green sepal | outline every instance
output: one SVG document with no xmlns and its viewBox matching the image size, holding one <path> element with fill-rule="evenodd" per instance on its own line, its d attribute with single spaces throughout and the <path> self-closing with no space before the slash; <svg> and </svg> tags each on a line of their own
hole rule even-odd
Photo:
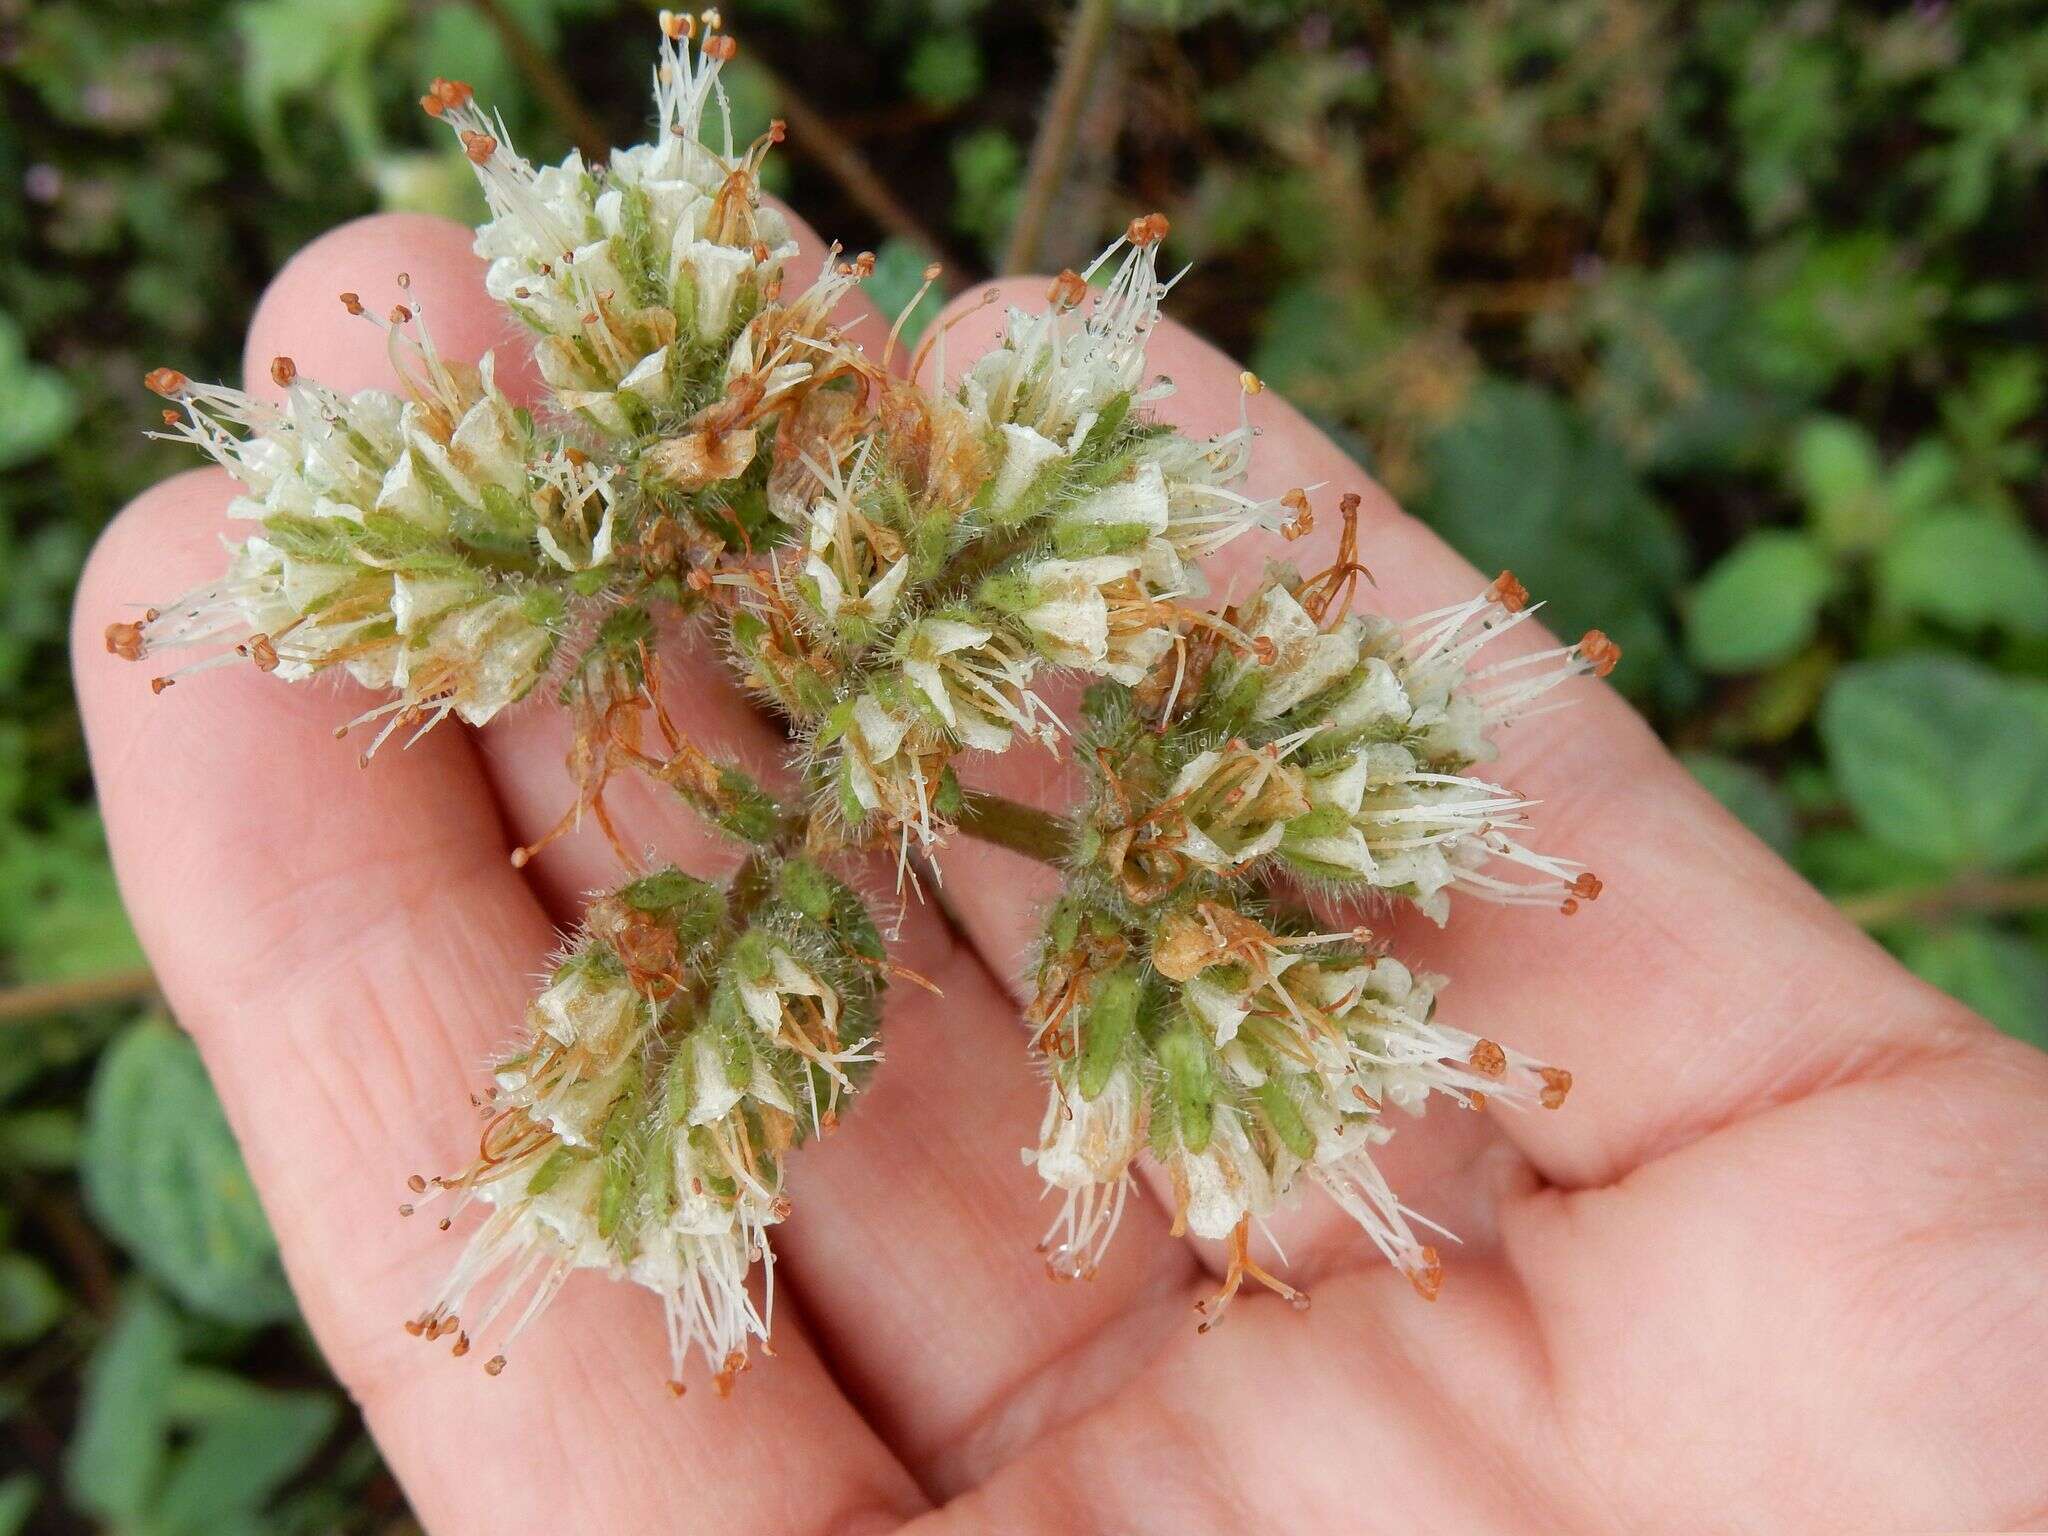
<svg viewBox="0 0 2048 1536">
<path fill-rule="evenodd" d="M 1101 1094 L 1123 1055 L 1126 1043 L 1135 1031 L 1144 986 L 1140 969 L 1126 964 L 1096 978 L 1090 988 L 1082 1014 L 1078 1081 L 1083 1098 L 1092 1101 Z"/>
<path fill-rule="evenodd" d="M 1205 1150 L 1212 1136 L 1214 1100 L 1219 1086 L 1213 1069 L 1208 1047 L 1191 1028 L 1183 1027 L 1168 1032 L 1155 1043 L 1154 1050 L 1162 1068 L 1165 1086 L 1174 1114 L 1180 1144 L 1190 1153 L 1198 1155 Z"/>
<path fill-rule="evenodd" d="M 580 1161 L 586 1160 L 589 1153 L 563 1143 L 555 1147 L 530 1177 L 525 1188 L 525 1195 L 530 1198 L 544 1194 Z"/>
<path fill-rule="evenodd" d="M 1293 1155 L 1305 1161 L 1309 1160 L 1315 1152 L 1315 1140 L 1292 1097 L 1279 1079 L 1270 1077 L 1255 1091 L 1258 1103 L 1274 1133 Z"/>
</svg>

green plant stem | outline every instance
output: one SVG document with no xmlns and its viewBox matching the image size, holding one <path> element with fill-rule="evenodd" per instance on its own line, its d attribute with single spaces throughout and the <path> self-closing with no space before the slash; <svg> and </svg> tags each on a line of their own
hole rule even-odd
<svg viewBox="0 0 2048 1536">
<path fill-rule="evenodd" d="M 971 791 L 966 793 L 957 829 L 966 835 L 1056 866 L 1073 850 L 1076 828 L 1070 820 L 990 793 Z"/>
<path fill-rule="evenodd" d="M 1036 262 L 1050 212 L 1066 179 L 1078 125 L 1095 70 L 1112 32 L 1115 0 L 1079 0 L 1029 159 L 1025 185 L 1001 262 L 1004 274 L 1028 272 Z"/>
<path fill-rule="evenodd" d="M 2048 875 L 2001 879 L 1966 877 L 1945 885 L 1910 887 L 1853 898 L 1839 904 L 1842 914 L 1861 926 L 1873 927 L 1908 919 L 1930 920 L 1961 913 L 2008 913 L 2048 907 Z"/>
</svg>

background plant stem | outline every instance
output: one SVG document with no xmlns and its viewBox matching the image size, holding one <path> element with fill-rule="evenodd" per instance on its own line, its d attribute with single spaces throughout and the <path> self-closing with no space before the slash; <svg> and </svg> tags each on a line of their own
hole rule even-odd
<svg viewBox="0 0 2048 1536">
<path fill-rule="evenodd" d="M 610 136 L 566 75 L 499 0 L 470 0 L 471 5 L 497 32 L 506 52 L 541 102 L 588 161 L 600 159 L 610 151 Z"/>
<path fill-rule="evenodd" d="M 1962 912 L 1991 913 L 2022 912 L 2048 905 L 2048 876 L 1999 879 L 1967 877 L 1945 885 L 1911 887 L 1847 899 L 1840 904 L 1843 914 L 1865 928 L 1910 919 L 1932 920 Z"/>
<path fill-rule="evenodd" d="M 1037 259 L 1050 211 L 1066 177 L 1089 86 L 1114 24 L 1114 0 L 1080 0 L 1072 19 L 1058 69 L 1028 161 L 1027 178 L 1000 266 L 1005 275 L 1031 271 Z"/>
<path fill-rule="evenodd" d="M 959 832 L 1049 864 L 1057 864 L 1072 851 L 1077 827 L 1070 820 L 993 794 L 968 791 L 958 823 Z"/>
</svg>

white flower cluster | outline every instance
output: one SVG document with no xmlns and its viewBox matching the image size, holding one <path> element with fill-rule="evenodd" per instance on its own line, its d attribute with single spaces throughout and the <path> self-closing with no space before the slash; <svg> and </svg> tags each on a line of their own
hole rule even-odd
<svg viewBox="0 0 2048 1536">
<path fill-rule="evenodd" d="M 1322 1187 L 1429 1296 L 1441 1279 L 1436 1255 L 1372 1161 L 1395 1109 L 1419 1113 L 1434 1095 L 1476 1110 L 1492 1100 L 1561 1104 L 1570 1076 L 1436 1019 L 1439 977 L 1419 976 L 1372 944 L 1370 932 L 1315 933 L 1305 910 L 1253 885 L 1280 873 L 1337 895 L 1399 897 L 1444 923 L 1450 890 L 1571 910 L 1601 888 L 1580 866 L 1531 852 L 1516 841 L 1529 803 L 1466 771 L 1491 752 L 1492 731 L 1539 708 L 1566 678 L 1609 670 L 1618 653 L 1601 635 L 1495 664 L 1475 660 L 1485 642 L 1527 620 L 1527 595 L 1505 574 L 1481 597 L 1402 625 L 1346 612 L 1333 601 L 1353 569 L 1354 502 L 1336 565 L 1306 580 L 1282 566 L 1227 617 L 1238 633 L 1175 703 L 1101 693 L 1089 705 L 1088 757 L 1098 773 L 1094 805 L 1048 928 L 1034 1017 L 1053 1086 L 1038 1148 L 1026 1156 L 1066 1199 L 1044 1246 L 1056 1273 L 1091 1273 L 1122 1215 L 1133 1160 L 1149 1149 L 1171 1183 L 1177 1223 L 1201 1236 L 1229 1240 L 1231 1270 L 1217 1310 L 1248 1275 L 1291 1297 L 1296 1294 L 1250 1260 L 1247 1233 L 1305 1178 Z"/>
<path fill-rule="evenodd" d="M 804 552 L 771 594 L 748 582 L 756 612 L 816 662 L 814 671 L 844 680 L 812 726 L 811 746 L 830 754 L 837 812 L 852 826 L 878 822 L 909 848 L 932 849 L 946 828 L 950 759 L 959 751 L 1003 752 L 1021 738 L 1055 747 L 1060 728 L 1032 686 L 1048 666 L 1135 686 L 1181 645 L 1193 615 L 1182 602 L 1203 592 L 1199 560 L 1251 529 L 1281 526 L 1280 504 L 1255 501 L 1233 488 L 1248 463 L 1249 428 L 1198 443 L 1141 420 L 1135 408 L 1166 391 L 1142 386 L 1145 345 L 1168 287 L 1155 268 L 1164 219 L 1140 219 L 1083 274 L 1063 274 L 1042 312 L 1012 311 L 1004 341 L 970 367 L 953 398 L 918 403 L 917 432 L 956 443 L 978 473 L 933 479 L 972 492 L 956 505 L 910 485 L 893 467 L 886 440 L 863 436 L 824 458 L 806 457 L 809 504 L 782 505 L 801 525 Z M 1084 315 L 1089 277 L 1108 268 L 1111 275 Z M 760 675 L 761 687 L 789 709 L 789 688 Z M 961 560 L 980 572 L 970 585 L 958 575 Z"/>
<path fill-rule="evenodd" d="M 595 164 L 530 165 L 463 84 L 438 79 L 421 104 L 456 134 L 492 210 L 476 240 L 489 292 L 529 329 L 545 393 L 529 409 L 501 391 L 489 356 L 474 367 L 439 355 L 408 293 L 384 323 L 399 387 L 341 397 L 275 362 L 280 405 L 158 371 L 169 423 L 241 482 L 233 513 L 256 524 L 218 581 L 107 633 L 121 656 L 203 645 L 291 680 L 338 672 L 380 692 L 377 740 L 451 716 L 481 725 L 556 673 L 570 720 L 574 804 L 516 863 L 590 816 L 637 868 L 603 802 L 613 772 L 643 773 L 748 848 L 723 887 L 661 870 L 597 899 L 494 1073 L 477 1161 L 413 1191 L 487 1214 L 414 1334 L 491 1345 L 489 1368 L 578 1268 L 633 1279 L 663 1297 L 675 1374 L 698 1352 L 727 1388 L 772 1317 L 771 1228 L 786 1216 L 785 1155 L 832 1126 L 874 1059 L 888 958 L 864 900 L 813 860 L 894 844 L 900 871 L 958 827 L 1061 865 L 1067 889 L 1051 915 L 1032 1017 L 1054 1086 L 1032 1163 L 1065 1200 L 1044 1247 L 1055 1274 L 1092 1273 L 1121 1219 L 1140 1152 L 1163 1165 L 1181 1227 L 1231 1244 L 1221 1308 L 1246 1275 L 1295 1296 L 1249 1258 L 1248 1230 L 1304 1178 L 1323 1187 L 1429 1295 L 1437 1259 L 1371 1161 L 1395 1108 L 1563 1098 L 1567 1076 L 1436 1021 L 1437 978 L 1415 976 L 1357 931 L 1321 934 L 1295 893 L 1406 900 L 1443 922 L 1451 891 L 1570 909 L 1600 892 L 1592 875 L 1519 842 L 1529 803 L 1474 773 L 1503 724 L 1553 706 L 1552 689 L 1616 661 L 1604 636 L 1489 663 L 1479 651 L 1530 613 L 1514 581 L 1405 625 L 1354 614 L 1358 497 L 1346 497 L 1336 562 L 1309 578 L 1277 565 L 1243 603 L 1205 611 L 1202 562 L 1248 531 L 1307 532 L 1308 494 L 1246 495 L 1251 427 L 1193 440 L 1147 413 L 1172 385 L 1147 375 L 1147 342 L 1160 322 L 1162 217 L 1141 217 L 1083 273 L 1065 272 L 951 383 L 928 391 L 838 332 L 832 310 L 874 261 L 831 257 L 810 289 L 784 300 L 792 225 L 761 197 L 759 170 L 781 127 L 737 148 L 719 75 L 736 48 L 713 13 L 662 16 L 654 139 Z M 660 693 L 664 617 L 706 621 L 744 681 L 788 716 L 802 794 L 785 801 L 691 741 Z M 1090 681 L 1081 741 L 1095 792 L 1072 817 L 964 794 L 954 760 L 1068 734 L 1039 692 L 1056 672 Z"/>
<path fill-rule="evenodd" d="M 1493 753 L 1489 732 L 1534 708 L 1560 682 L 1610 666 L 1613 648 L 1602 636 L 1490 666 L 1473 667 L 1474 651 L 1534 612 L 1509 576 L 1479 598 L 1400 626 L 1370 615 L 1346 615 L 1334 625 L 1319 624 L 1297 597 L 1298 581 L 1284 573 L 1258 590 L 1239 617 L 1257 653 L 1228 672 L 1216 689 L 1219 724 L 1265 738 L 1256 748 L 1235 734 L 1181 764 L 1165 796 L 1179 854 L 1212 873 L 1227 874 L 1272 856 L 1298 877 L 1342 890 L 1368 889 L 1411 901 L 1440 924 L 1447 920 L 1449 892 L 1458 889 L 1490 900 L 1571 908 L 1599 893 L 1599 883 L 1575 863 L 1535 852 L 1518 841 L 1531 803 L 1464 769 Z M 1528 874 L 1500 874 L 1502 864 Z"/>
<path fill-rule="evenodd" d="M 1303 1176 L 1318 1184 L 1356 1220 L 1388 1258 L 1431 1292 L 1438 1276 L 1436 1256 L 1414 1229 L 1429 1224 L 1393 1197 L 1370 1154 L 1393 1133 L 1385 1118 L 1393 1108 L 1420 1115 L 1433 1095 L 1476 1109 L 1493 1100 L 1561 1104 L 1570 1076 L 1434 1019 L 1440 977 L 1415 975 L 1396 960 L 1364 951 L 1349 935 L 1284 935 L 1214 902 L 1178 910 L 1160 925 L 1146 976 L 1129 964 L 1085 979 L 1074 1008 L 1080 1039 L 1055 1065 L 1053 1089 L 1038 1148 L 1025 1156 L 1066 1199 L 1046 1243 L 1049 1260 L 1061 1273 L 1086 1274 L 1098 1264 L 1122 1211 L 1130 1165 L 1149 1145 L 1171 1180 L 1178 1223 L 1201 1237 L 1228 1238 L 1276 1209 Z"/>
<path fill-rule="evenodd" d="M 757 170 L 770 139 L 737 153 L 726 113 L 722 153 L 704 143 L 704 117 L 714 104 L 725 108 L 718 74 L 732 54 L 731 39 L 711 31 L 695 49 L 693 20 L 674 17 L 664 36 L 655 72 L 656 128 L 651 142 L 614 151 L 602 168 L 587 166 L 575 151 L 557 165 L 536 168 L 513 150 L 502 121 L 479 109 L 466 85 L 438 80 L 422 104 L 456 133 L 482 184 L 492 213 L 476 237 L 475 250 L 489 262 L 486 289 L 539 335 L 535 358 L 558 403 L 609 436 L 632 436 L 648 431 L 659 417 L 692 404 L 689 391 L 726 366 L 735 335 L 775 290 L 796 247 L 784 216 L 759 202 Z"/>
<path fill-rule="evenodd" d="M 224 578 L 108 631 L 109 648 L 134 659 L 176 647 L 217 646 L 215 654 L 157 681 L 160 689 L 190 671 L 242 658 L 292 681 L 335 667 L 391 698 L 362 718 L 388 717 L 378 741 L 403 722 L 427 727 L 450 714 L 479 725 L 527 693 L 547 670 L 571 600 L 565 578 L 607 557 L 614 531 L 610 475 L 536 444 L 524 419 L 496 386 L 490 357 L 473 369 L 442 359 L 405 305 L 392 316 L 393 352 L 413 375 L 409 399 L 376 389 L 344 397 L 300 377 L 287 358 L 272 365 L 286 398 L 276 407 L 234 389 L 196 384 L 167 369 L 150 375 L 151 386 L 184 410 L 165 413 L 174 435 L 198 444 L 242 484 L 229 513 L 260 523 L 261 531 L 233 545 Z"/>
<path fill-rule="evenodd" d="M 787 1216 L 782 1159 L 805 1136 L 829 1129 L 858 1072 L 873 1061 L 872 987 L 827 956 L 817 926 L 786 904 L 734 937 L 723 892 L 671 869 L 630 884 L 595 905 L 578 943 L 528 1009 L 528 1043 L 497 1065 L 479 1161 L 459 1177 L 414 1181 L 414 1190 L 492 1207 L 433 1302 L 408 1328 L 427 1339 L 454 1335 L 457 1354 L 488 1337 L 495 1374 L 512 1342 L 576 1269 L 593 1268 L 653 1289 L 664 1301 L 676 1378 L 692 1350 L 702 1353 L 723 1390 L 745 1363 L 750 1339 L 767 1337 L 772 1317 L 773 1257 L 767 1230 Z M 840 888 L 804 865 L 784 874 L 799 901 L 837 901 Z M 756 1262 L 764 1269 L 758 1305 L 747 1283 Z"/>
</svg>

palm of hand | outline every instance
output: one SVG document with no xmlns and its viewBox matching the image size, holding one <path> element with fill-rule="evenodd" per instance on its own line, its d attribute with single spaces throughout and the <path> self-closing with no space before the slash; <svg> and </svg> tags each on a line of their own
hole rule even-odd
<svg viewBox="0 0 2048 1536">
<path fill-rule="evenodd" d="M 1044 1215 L 1010 1149 L 1033 1141 L 1041 1102 L 1006 983 L 1035 923 L 1036 867 L 974 844 L 945 855 L 947 913 L 912 907 L 899 956 L 945 990 L 893 996 L 889 1064 L 842 1130 L 797 1160 L 776 1353 L 726 1401 L 669 1401 L 651 1298 L 588 1278 L 573 1283 L 500 1380 L 421 1354 L 400 1330 L 454 1251 L 391 1214 L 405 1176 L 464 1153 L 463 1097 L 523 1006 L 522 983 L 585 891 L 615 879 L 603 841 L 579 834 L 515 873 L 504 851 L 547 827 L 570 797 L 558 717 L 518 711 L 469 740 L 448 729 L 362 773 L 331 737 L 336 701 L 249 675 L 215 676 L 159 701 L 99 652 L 99 628 L 135 594 L 187 586 L 212 565 L 225 481 L 199 472 L 164 484 L 123 514 L 97 552 L 79 597 L 78 678 L 122 886 L 172 1002 L 201 1043 L 262 1190 L 304 1310 L 431 1531 L 797 1531 L 1124 1532 L 2006 1526 L 2048 1513 L 2048 1421 L 2038 1394 L 2048 1335 L 2039 1278 L 2048 1268 L 2048 1064 L 1905 974 L 1724 816 L 1611 695 L 1519 728 L 1507 775 L 1534 798 L 1548 843 L 1594 865 L 1613 894 L 1578 920 L 1466 906 L 1447 934 L 1403 929 L 1403 950 L 1454 975 L 1448 1016 L 1575 1069 L 1580 1085 L 1560 1115 L 1459 1116 L 1441 1109 L 1390 1146 L 1386 1170 L 1409 1204 L 1460 1232 L 1440 1301 L 1424 1306 L 1335 1210 L 1308 1204 L 1278 1225 L 1293 1277 L 1315 1293 L 1308 1315 L 1247 1295 L 1215 1334 L 1197 1339 L 1191 1304 L 1215 1291 L 1218 1256 L 1171 1236 L 1161 1203 L 1135 1210 L 1094 1282 L 1049 1286 L 1029 1255 Z M 508 350 L 459 228 L 395 216 L 347 227 L 300 256 L 268 295 L 249 342 L 254 379 L 276 352 L 343 389 L 385 380 L 375 334 L 342 323 L 331 294 L 408 268 L 448 351 Z M 1368 511 L 1366 552 L 1396 613 L 1462 598 L 1477 582 L 1455 556 L 1384 502 Z M 1328 440 L 1268 396 L 1254 490 L 1362 477 Z M 1168 325 L 1151 359 L 1181 385 L 1167 411 L 1195 428 L 1228 424 L 1236 366 Z M 688 659 L 673 684 L 706 735 L 774 761 L 776 738 L 703 659 Z M 614 804 L 628 838 L 705 868 L 727 856 L 681 810 L 629 785 Z M 1012 755 L 987 782 L 1030 799 L 1059 771 Z M 997 323 L 998 305 L 963 318 L 951 345 L 967 356 Z"/>
</svg>

